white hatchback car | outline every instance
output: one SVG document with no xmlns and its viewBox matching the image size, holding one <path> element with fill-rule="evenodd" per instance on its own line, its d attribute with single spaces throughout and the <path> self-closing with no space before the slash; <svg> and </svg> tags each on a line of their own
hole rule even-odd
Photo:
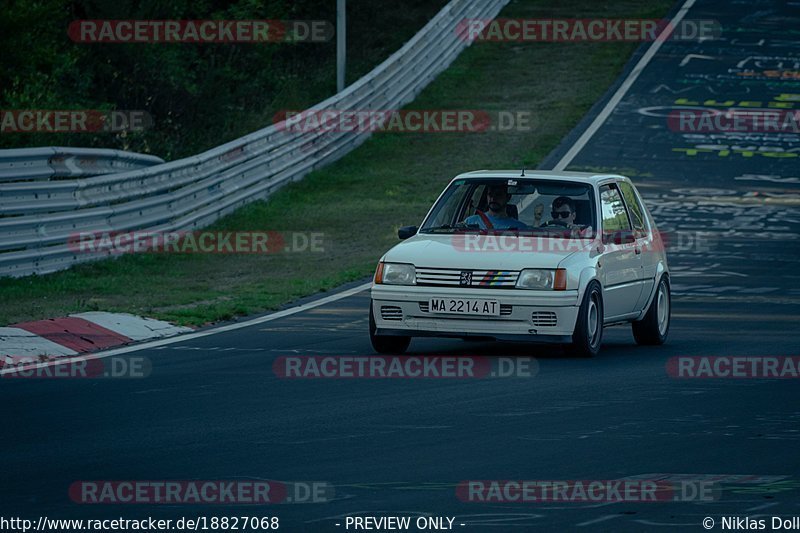
<svg viewBox="0 0 800 533">
<path fill-rule="evenodd" d="M 370 340 L 378 353 L 403 353 L 414 336 L 524 340 L 565 344 L 570 353 L 590 357 L 599 351 L 605 326 L 630 322 L 638 344 L 663 344 L 670 326 L 670 296 L 669 273 L 663 241 L 636 188 L 628 178 L 616 175 L 543 171 L 481 171 L 462 174 L 452 180 L 428 213 L 420 227 L 403 227 L 398 232 L 402 241 L 380 258 L 371 291 Z"/>
</svg>

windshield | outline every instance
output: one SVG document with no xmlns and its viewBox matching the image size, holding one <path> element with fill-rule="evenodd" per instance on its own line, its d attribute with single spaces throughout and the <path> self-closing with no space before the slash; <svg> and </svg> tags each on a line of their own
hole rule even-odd
<svg viewBox="0 0 800 533">
<path fill-rule="evenodd" d="M 596 227 L 594 199 L 590 185 L 575 182 L 518 178 L 488 178 L 484 179 L 462 179 L 454 181 L 437 202 L 420 230 L 421 233 L 447 233 L 468 232 L 491 233 L 517 233 L 527 235 L 555 236 L 574 235 L 577 230 L 581 237 L 592 238 Z"/>
</svg>

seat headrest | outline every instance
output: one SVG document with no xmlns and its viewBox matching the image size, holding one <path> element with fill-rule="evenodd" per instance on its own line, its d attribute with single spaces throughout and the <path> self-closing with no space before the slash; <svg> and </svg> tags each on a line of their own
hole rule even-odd
<svg viewBox="0 0 800 533">
<path fill-rule="evenodd" d="M 575 223 L 582 226 L 590 225 L 592 220 L 591 205 L 589 200 L 572 200 L 575 202 L 577 214 L 576 215 Z"/>
<path fill-rule="evenodd" d="M 507 214 L 512 218 L 519 220 L 518 208 L 515 204 L 511 204 L 509 203 L 506 207 Z"/>
</svg>

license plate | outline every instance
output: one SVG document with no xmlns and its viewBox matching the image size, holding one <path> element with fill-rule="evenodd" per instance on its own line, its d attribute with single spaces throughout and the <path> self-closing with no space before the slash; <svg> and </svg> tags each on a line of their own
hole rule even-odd
<svg viewBox="0 0 800 533">
<path fill-rule="evenodd" d="M 497 300 L 446 298 L 433 298 L 429 300 L 429 310 L 431 313 L 450 314 L 476 315 L 483 316 L 500 316 L 500 306 Z"/>
</svg>

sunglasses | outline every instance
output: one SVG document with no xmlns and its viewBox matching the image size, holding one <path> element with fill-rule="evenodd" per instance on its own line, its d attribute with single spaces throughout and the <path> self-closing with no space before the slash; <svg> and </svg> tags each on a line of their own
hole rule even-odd
<svg viewBox="0 0 800 533">
<path fill-rule="evenodd" d="M 562 218 L 567 218 L 573 213 L 570 211 L 551 211 L 551 215 L 553 219 Z"/>
</svg>

